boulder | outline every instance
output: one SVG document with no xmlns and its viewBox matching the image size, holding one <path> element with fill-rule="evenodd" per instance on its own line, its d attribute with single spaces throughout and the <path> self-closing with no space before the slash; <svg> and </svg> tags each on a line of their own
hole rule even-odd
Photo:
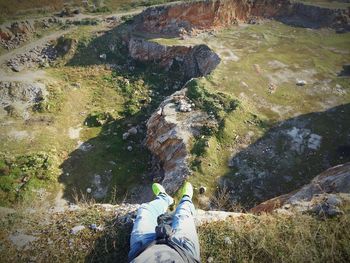
<svg viewBox="0 0 350 263">
<path fill-rule="evenodd" d="M 216 68 L 216 67 L 220 62 L 220 57 L 206 45 L 198 45 L 193 47 L 189 46 L 167 46 L 163 45 L 143 39 L 132 37 L 130 40 L 128 45 L 129 53 L 132 59 L 143 62 L 155 62 L 162 68 L 169 71 L 173 65 L 177 64 L 182 71 L 182 75 L 187 79 L 206 75 Z"/>
</svg>

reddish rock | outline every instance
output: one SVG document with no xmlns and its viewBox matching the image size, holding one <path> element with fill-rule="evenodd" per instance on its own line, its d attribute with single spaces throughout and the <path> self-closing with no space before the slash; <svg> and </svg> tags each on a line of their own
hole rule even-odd
<svg viewBox="0 0 350 263">
<path fill-rule="evenodd" d="M 222 28 L 239 23 L 258 23 L 258 20 L 266 18 L 275 18 L 284 22 L 292 24 L 298 23 L 297 26 L 310 27 L 327 27 L 340 28 L 345 30 L 345 32 L 350 30 L 349 21 L 349 12 L 346 10 L 325 8 L 301 3 L 295 3 L 289 0 L 257 0 L 253 1 L 245 0 L 213 0 L 209 1 L 203 1 L 179 3 L 162 6 L 151 7 L 147 9 L 135 18 L 135 30 L 142 32 L 180 36 L 183 38 L 185 33 L 190 35 L 204 30 Z"/>
</svg>

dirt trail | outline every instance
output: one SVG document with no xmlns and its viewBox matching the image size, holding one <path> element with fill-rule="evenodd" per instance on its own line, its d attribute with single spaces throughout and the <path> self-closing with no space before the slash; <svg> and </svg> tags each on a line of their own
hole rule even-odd
<svg viewBox="0 0 350 263">
<path fill-rule="evenodd" d="M 7 61 L 12 58 L 20 54 L 25 53 L 38 46 L 44 45 L 46 43 L 56 39 L 63 35 L 67 34 L 74 30 L 77 27 L 73 27 L 67 30 L 59 30 L 45 36 L 41 38 L 27 43 L 22 46 L 0 56 L 0 81 L 34 81 L 45 77 L 45 72 L 42 70 L 24 70 L 20 72 L 11 72 L 6 65 Z M 116 16 L 121 17 L 127 15 L 134 15 L 140 13 L 143 9 L 136 9 L 136 10 L 125 12 L 119 12 L 107 15 L 106 14 L 100 15 L 90 15 L 80 14 L 74 17 L 62 18 L 63 23 L 68 20 L 77 21 L 88 18 L 99 18 L 103 19 L 107 17 Z"/>
</svg>

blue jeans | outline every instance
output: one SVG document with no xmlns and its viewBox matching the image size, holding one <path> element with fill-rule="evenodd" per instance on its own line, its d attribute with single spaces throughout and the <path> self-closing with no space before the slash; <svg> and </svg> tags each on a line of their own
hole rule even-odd
<svg viewBox="0 0 350 263">
<path fill-rule="evenodd" d="M 132 259 L 140 248 L 156 239 L 155 229 L 157 225 L 157 217 L 165 213 L 171 201 L 168 195 L 164 194 L 160 194 L 151 202 L 142 204 L 140 208 L 138 209 L 136 219 L 134 223 L 132 233 L 131 231 L 130 245 L 129 260 Z M 193 216 L 195 209 L 191 199 L 187 196 L 184 196 L 181 200 L 175 212 L 172 224 L 172 228 L 174 229 L 174 235 L 173 237 L 175 242 L 186 249 L 193 257 L 199 260 L 200 258 L 199 243 Z"/>
</svg>

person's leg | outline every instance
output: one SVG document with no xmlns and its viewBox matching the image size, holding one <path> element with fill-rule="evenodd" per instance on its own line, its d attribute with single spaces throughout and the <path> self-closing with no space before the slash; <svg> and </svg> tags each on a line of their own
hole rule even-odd
<svg viewBox="0 0 350 263">
<path fill-rule="evenodd" d="M 193 257 L 199 260 L 200 258 L 200 250 L 198 238 L 193 216 L 195 211 L 195 209 L 191 199 L 189 196 L 185 195 L 181 200 L 176 210 L 173 221 L 172 226 L 175 232 L 173 236 L 176 242 L 182 246 L 191 253 Z"/>
<path fill-rule="evenodd" d="M 130 241 L 130 246 L 129 259 L 132 258 L 139 249 L 146 244 L 155 240 L 155 228 L 157 225 L 157 220 L 158 216 L 166 212 L 167 208 L 174 201 L 171 197 L 164 193 L 160 193 L 152 202 L 142 204 L 138 210 L 131 234 Z"/>
</svg>

